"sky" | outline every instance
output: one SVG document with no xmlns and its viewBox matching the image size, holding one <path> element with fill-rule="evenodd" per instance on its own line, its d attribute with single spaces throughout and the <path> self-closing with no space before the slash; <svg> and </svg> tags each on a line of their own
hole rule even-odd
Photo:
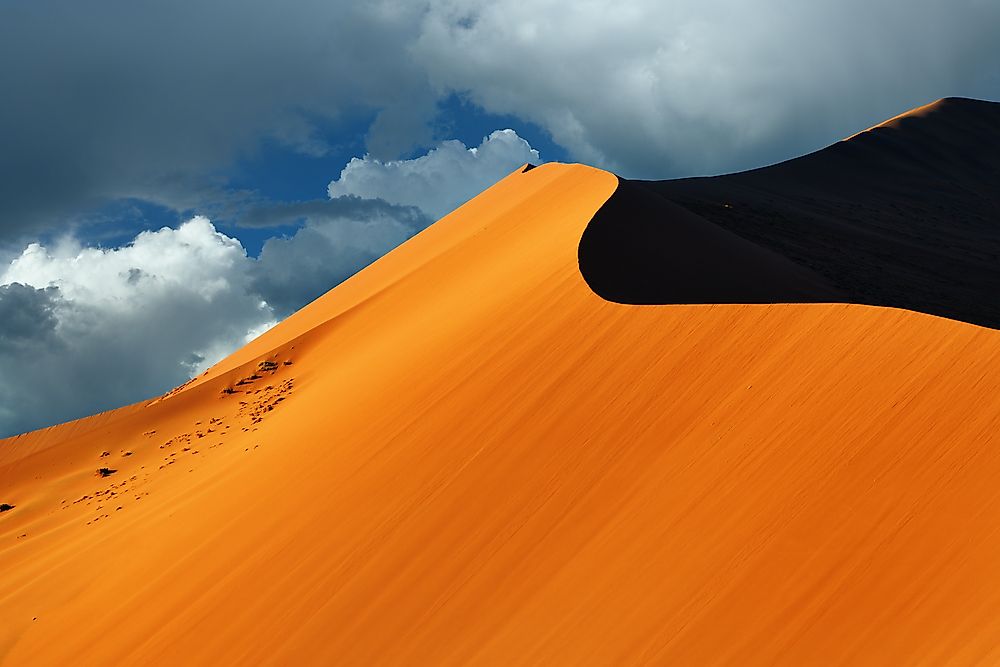
<svg viewBox="0 0 1000 667">
<path fill-rule="evenodd" d="M 327 2 L 60 0 L 0 1 L 0 437 L 151 397 L 180 384 L 426 227 L 525 162 L 574 161 L 609 169 L 625 177 L 668 178 L 721 173 L 760 166 L 810 152 L 918 105 L 951 95 L 1000 100 L 1000 4 L 995 0 L 763 0 L 487 1 L 467 0 Z"/>
</svg>

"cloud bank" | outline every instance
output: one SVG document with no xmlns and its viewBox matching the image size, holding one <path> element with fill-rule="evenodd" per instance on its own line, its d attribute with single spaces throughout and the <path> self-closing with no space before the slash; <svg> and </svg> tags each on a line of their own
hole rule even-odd
<svg viewBox="0 0 1000 667">
<path fill-rule="evenodd" d="M 320 122 L 335 128 L 356 116 L 377 113 L 384 119 L 370 129 L 369 151 L 391 158 L 431 138 L 424 122 L 434 113 L 434 101 L 420 71 L 409 65 L 402 48 L 409 41 L 419 8 L 384 0 L 363 3 L 302 0 L 286 3 L 222 0 L 178 0 L 167 3 L 134 3 L 117 0 L 11 0 L 0 3 L 0 125 L 5 130 L 0 158 L 0 231 L 10 237 L 63 226 L 67 217 L 104 200 L 134 196 L 181 210 L 226 204 L 239 194 L 226 191 L 224 168 L 270 139 L 309 156 L 326 154 L 329 140 L 318 128 Z"/>
<path fill-rule="evenodd" d="M 438 91 L 464 91 L 472 101 L 493 112 L 513 114 L 546 128 L 575 158 L 628 176 L 663 178 L 733 170 L 766 164 L 820 147 L 915 106 L 949 95 L 1000 97 L 996 63 L 1000 61 L 1000 3 L 983 0 L 822 0 L 807 2 L 716 0 L 632 0 L 623 3 L 493 0 L 435 0 L 425 14 L 411 50 Z"/>
<path fill-rule="evenodd" d="M 778 0 L 630 0 L 622 3 L 492 0 L 450 0 L 357 2 L 304 0 L 278 4 L 252 0 L 179 0 L 169 3 L 129 3 L 118 0 L 10 0 L 0 4 L 0 127 L 8 128 L 0 156 L 0 240 L 63 225 L 65 217 L 96 201 L 133 196 L 182 209 L 223 204 L 240 194 L 226 191 L 224 169 L 268 138 L 309 156 L 327 154 L 331 139 L 324 131 L 359 117 L 372 117 L 366 147 L 375 160 L 390 161 L 431 142 L 436 105 L 456 92 L 492 113 L 509 114 L 540 125 L 576 159 L 633 176 L 661 178 L 731 170 L 775 161 L 821 146 L 916 105 L 950 94 L 1000 99 L 999 3 L 991 0 L 823 0 L 795 3 Z"/>
</svg>

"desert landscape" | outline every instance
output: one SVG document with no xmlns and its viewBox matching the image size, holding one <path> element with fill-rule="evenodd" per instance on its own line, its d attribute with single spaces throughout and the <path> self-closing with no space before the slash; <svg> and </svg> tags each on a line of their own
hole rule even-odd
<svg viewBox="0 0 1000 667">
<path fill-rule="evenodd" d="M 526 165 L 190 382 L 159 398 L 0 441 L 0 665 L 401 664 L 987 664 L 1000 661 L 1000 317 L 999 304 L 1000 104 L 956 99 L 931 104 L 804 158 L 737 175 L 661 182 L 631 181 L 581 164 Z"/>
</svg>

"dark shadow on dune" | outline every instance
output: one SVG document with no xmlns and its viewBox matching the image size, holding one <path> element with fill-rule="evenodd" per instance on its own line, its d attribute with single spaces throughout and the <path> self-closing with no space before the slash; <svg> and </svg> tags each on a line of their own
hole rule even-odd
<svg viewBox="0 0 1000 667">
<path fill-rule="evenodd" d="M 620 180 L 618 189 L 592 220 L 579 243 L 580 270 L 598 296 L 620 303 L 639 304 L 847 302 L 908 309 L 1000 329 L 1000 104 L 951 97 L 918 114 L 872 130 L 809 155 L 766 168 L 722 176 L 657 182 Z"/>
<path fill-rule="evenodd" d="M 582 274 L 592 289 L 605 299 L 621 303 L 641 304 L 747 303 L 837 301 L 846 298 L 816 274 L 774 252 L 744 239 L 675 204 L 639 182 L 620 179 L 618 188 L 593 219 L 582 236 L 579 247 L 579 260 Z"/>
</svg>

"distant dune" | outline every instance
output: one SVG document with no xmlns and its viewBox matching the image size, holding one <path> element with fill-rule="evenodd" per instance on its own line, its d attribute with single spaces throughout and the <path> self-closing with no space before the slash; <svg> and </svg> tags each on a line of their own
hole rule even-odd
<svg viewBox="0 0 1000 667">
<path fill-rule="evenodd" d="M 1000 159 L 1000 103 L 950 97 L 913 110 L 813 154 L 762 169 L 716 177 L 657 182 L 623 181 L 619 191 L 598 213 L 581 246 L 581 268 L 592 287 L 608 299 L 632 304 L 673 303 L 850 302 L 914 310 L 1000 329 Z M 716 240 L 690 235 L 695 228 Z"/>
<path fill-rule="evenodd" d="M 7 665 L 431 664 L 833 664 L 994 663 L 1000 656 L 1000 331 L 977 325 L 993 323 L 995 303 L 979 302 L 998 228 L 986 202 L 996 202 L 995 157 L 953 141 L 991 122 L 994 106 L 959 100 L 781 166 L 715 179 L 638 184 L 586 166 L 552 164 L 518 171 L 194 380 L 161 398 L 0 442 L 0 597 L 0 663 Z M 962 117 L 901 138 L 951 108 Z M 886 294 L 896 309 L 833 302 L 878 301 Z M 943 203 L 938 221 L 921 218 L 936 200 Z"/>
</svg>

